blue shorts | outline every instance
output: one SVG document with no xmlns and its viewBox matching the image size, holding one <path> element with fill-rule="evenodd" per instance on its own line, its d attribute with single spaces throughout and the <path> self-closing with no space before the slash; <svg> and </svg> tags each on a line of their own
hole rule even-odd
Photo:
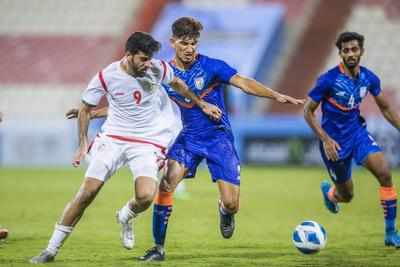
<svg viewBox="0 0 400 267">
<path fill-rule="evenodd" d="M 336 183 L 340 184 L 344 183 L 350 179 L 352 175 L 352 162 L 353 158 L 358 165 L 362 165 L 367 158 L 370 154 L 383 151 L 382 150 L 365 128 L 361 128 L 353 137 L 353 141 L 350 146 L 345 147 L 341 147 L 339 155 L 339 160 L 335 162 L 328 160 L 325 154 L 323 147 L 322 142 L 320 142 L 320 150 L 322 157 L 331 179 Z"/>
<path fill-rule="evenodd" d="M 195 176 L 197 167 L 203 159 L 205 159 L 213 181 L 222 180 L 235 185 L 240 185 L 240 164 L 238 156 L 234 146 L 234 142 L 233 137 L 230 131 L 223 129 L 218 129 L 208 133 L 199 135 L 188 134 L 181 132 L 167 154 L 167 157 L 176 161 L 183 165 L 188 169 L 188 175 L 184 178 L 191 178 Z"/>
</svg>

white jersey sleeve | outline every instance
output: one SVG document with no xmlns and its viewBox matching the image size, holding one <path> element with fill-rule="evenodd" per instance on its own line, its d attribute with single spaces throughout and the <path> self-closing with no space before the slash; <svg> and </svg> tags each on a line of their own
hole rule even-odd
<svg viewBox="0 0 400 267">
<path fill-rule="evenodd" d="M 97 106 L 101 99 L 106 93 L 107 87 L 104 81 L 103 75 L 102 72 L 100 72 L 92 78 L 87 87 L 83 92 L 81 97 L 82 101 L 88 104 L 93 106 Z"/>
<path fill-rule="evenodd" d="M 157 76 L 159 75 L 160 82 L 163 84 L 168 85 L 171 83 L 174 77 L 174 72 L 170 65 L 164 61 L 163 60 L 153 59 L 153 67 L 156 68 L 152 71 L 155 73 L 159 73 Z"/>
</svg>

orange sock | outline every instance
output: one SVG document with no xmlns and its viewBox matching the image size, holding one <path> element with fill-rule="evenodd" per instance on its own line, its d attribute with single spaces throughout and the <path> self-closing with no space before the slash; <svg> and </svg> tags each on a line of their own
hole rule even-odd
<svg viewBox="0 0 400 267">
<path fill-rule="evenodd" d="M 159 191 L 156 196 L 154 200 L 155 204 L 166 206 L 167 206 L 173 205 L 173 192 L 169 192 Z"/>
</svg>

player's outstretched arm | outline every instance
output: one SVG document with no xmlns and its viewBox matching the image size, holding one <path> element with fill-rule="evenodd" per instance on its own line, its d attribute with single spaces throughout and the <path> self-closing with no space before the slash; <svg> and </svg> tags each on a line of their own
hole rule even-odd
<svg viewBox="0 0 400 267">
<path fill-rule="evenodd" d="M 304 106 L 304 117 L 306 121 L 320 140 L 322 141 L 324 150 L 326 155 L 329 160 L 336 161 L 338 160 L 338 152 L 340 148 L 339 144 L 328 135 L 322 128 L 315 115 L 315 112 L 319 105 L 320 104 L 309 98 L 308 98 Z"/>
<path fill-rule="evenodd" d="M 107 116 L 108 108 L 109 107 L 103 107 L 103 108 L 92 110 L 90 112 L 90 119 L 106 117 Z M 78 117 L 79 109 L 75 108 L 71 108 L 73 109 L 68 110 L 65 115 L 67 119 L 73 119 Z"/>
<path fill-rule="evenodd" d="M 393 109 L 387 101 L 383 94 L 385 93 L 381 92 L 379 95 L 374 97 L 375 101 L 379 108 L 382 114 L 388 122 L 392 124 L 396 129 L 400 131 L 400 117 Z"/>
<path fill-rule="evenodd" d="M 87 152 L 88 142 L 88 127 L 90 119 L 90 111 L 92 107 L 92 106 L 84 102 L 83 101 L 79 108 L 78 117 L 79 139 L 79 147 L 73 159 L 73 163 L 72 163 L 74 167 L 78 167 L 79 166 L 81 161 L 84 157 Z"/>
<path fill-rule="evenodd" d="M 269 88 L 257 81 L 253 79 L 243 76 L 239 74 L 235 74 L 230 80 L 230 84 L 235 86 L 239 88 L 246 93 L 252 95 L 273 99 L 281 103 L 298 104 L 304 104 L 305 100 L 303 99 L 297 99 L 287 95 L 281 94 Z"/>
<path fill-rule="evenodd" d="M 212 104 L 208 103 L 200 98 L 191 91 L 188 87 L 184 81 L 175 76 L 170 84 L 170 86 L 174 88 L 176 92 L 177 92 L 181 95 L 189 99 L 195 104 L 201 108 L 204 113 L 208 115 L 211 119 L 218 120 L 220 119 L 222 115 L 222 111 L 216 106 Z"/>
</svg>

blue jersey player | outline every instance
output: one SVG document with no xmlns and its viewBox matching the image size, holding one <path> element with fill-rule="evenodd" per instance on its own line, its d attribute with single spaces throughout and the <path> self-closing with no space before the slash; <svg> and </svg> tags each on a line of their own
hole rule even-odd
<svg viewBox="0 0 400 267">
<path fill-rule="evenodd" d="M 359 107 L 366 95 L 371 94 L 384 117 L 389 122 L 396 128 L 400 130 L 400 118 L 390 106 L 384 97 L 380 85 L 380 79 L 370 70 L 358 64 L 364 52 L 364 36 L 354 32 L 343 32 L 338 38 L 336 43 L 342 62 L 337 66 L 320 76 L 315 86 L 309 93 L 309 97 L 305 105 L 304 114 L 306 120 L 320 140 L 320 151 L 333 185 L 326 181 L 321 182 L 321 188 L 325 204 L 329 211 L 336 214 L 339 210 L 339 202 L 349 203 L 353 197 L 352 166 L 352 160 L 368 169 L 377 179 L 380 185 L 379 192 L 382 206 L 384 210 L 385 230 L 385 245 L 389 246 L 400 247 L 400 237 L 397 233 L 396 225 L 397 194 L 393 184 L 390 170 L 381 149 L 367 130 L 365 122 L 360 113 Z M 316 119 L 314 113 L 321 103 L 322 109 L 322 126 Z"/>
<path fill-rule="evenodd" d="M 180 107 L 183 124 L 183 129 L 168 153 L 168 170 L 166 175 L 160 183 L 159 192 L 155 200 L 153 215 L 153 235 L 156 246 L 147 251 L 145 255 L 138 259 L 146 261 L 163 261 L 165 256 L 164 246 L 169 216 L 172 212 L 173 192 L 180 181 L 185 177 L 193 177 L 200 162 L 205 158 L 213 182 L 217 183 L 220 195 L 218 206 L 220 217 L 220 230 L 223 238 L 230 238 L 234 231 L 234 214 L 239 210 L 240 163 L 235 147 L 231 128 L 224 103 L 223 88 L 225 84 L 230 84 L 239 88 L 248 94 L 273 99 L 281 103 L 304 104 L 303 100 L 297 99 L 281 94 L 266 87 L 255 80 L 239 75 L 236 70 L 223 61 L 205 56 L 196 52 L 202 27 L 201 23 L 192 18 L 184 17 L 175 21 L 172 26 L 171 46 L 175 49 L 175 57 L 170 63 L 174 70 L 175 75 L 185 81 L 193 92 L 208 102 L 218 106 L 222 111 L 222 117 L 217 122 L 202 114 L 199 109 L 186 99 L 179 96 L 172 90 L 168 90 L 170 96 Z"/>
</svg>

